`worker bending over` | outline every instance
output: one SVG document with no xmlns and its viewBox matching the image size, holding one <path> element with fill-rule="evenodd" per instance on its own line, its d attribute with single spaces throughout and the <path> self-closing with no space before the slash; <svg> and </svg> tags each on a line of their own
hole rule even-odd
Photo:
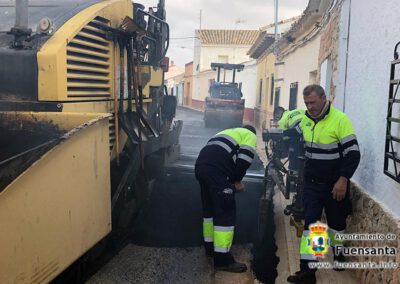
<svg viewBox="0 0 400 284">
<path fill-rule="evenodd" d="M 256 129 L 248 124 L 240 128 L 234 128 L 225 130 L 220 132 L 210 139 L 206 145 L 200 152 L 195 165 L 195 175 L 200 185 L 203 210 L 203 231 L 204 243 L 207 256 L 214 256 L 214 266 L 216 270 L 220 270 L 239 273 L 247 270 L 246 264 L 236 262 L 230 252 L 233 239 L 236 214 L 235 192 L 244 192 L 244 187 L 242 181 L 255 156 L 256 138 Z"/>
</svg>

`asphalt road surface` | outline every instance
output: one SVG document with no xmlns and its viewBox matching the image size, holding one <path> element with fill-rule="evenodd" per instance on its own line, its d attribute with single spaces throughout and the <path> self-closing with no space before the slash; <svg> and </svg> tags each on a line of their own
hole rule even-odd
<svg viewBox="0 0 400 284">
<path fill-rule="evenodd" d="M 194 163 L 200 150 L 212 136 L 222 129 L 205 128 L 201 113 L 185 109 L 178 109 L 176 118 L 184 121 L 184 127 L 180 138 L 181 150 L 180 158 L 175 162 L 167 167 L 163 176 L 155 181 L 155 185 L 148 202 L 135 224 L 132 243 L 127 246 L 87 282 L 90 283 L 254 283 L 255 278 L 251 270 L 243 274 L 234 274 L 221 272 L 215 273 L 212 266 L 212 261 L 206 258 L 201 247 L 202 241 L 202 213 L 199 187 L 194 176 Z M 263 192 L 262 179 L 256 177 L 263 175 L 263 166 L 257 156 L 244 181 L 246 192 L 236 195 L 237 209 L 237 223 L 232 251 L 238 260 L 245 262 L 249 265 L 252 258 L 251 249 L 257 235 L 258 205 L 259 199 Z"/>
</svg>

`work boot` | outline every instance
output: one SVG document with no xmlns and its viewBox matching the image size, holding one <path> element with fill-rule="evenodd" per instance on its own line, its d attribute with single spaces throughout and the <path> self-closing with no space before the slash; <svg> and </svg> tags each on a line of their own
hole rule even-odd
<svg viewBox="0 0 400 284">
<path fill-rule="evenodd" d="M 316 270 L 309 270 L 311 269 L 308 270 L 295 272 L 295 274 L 288 277 L 287 280 L 288 282 L 298 284 L 315 284 L 316 282 L 316 275 L 315 277 Z"/>
<path fill-rule="evenodd" d="M 213 257 L 214 253 L 214 247 L 212 242 L 204 242 L 204 245 L 206 257 Z"/>
<path fill-rule="evenodd" d="M 247 269 L 247 268 L 246 264 L 238 262 L 235 261 L 235 262 L 225 265 L 221 266 L 214 266 L 215 270 L 219 271 L 223 271 L 235 273 L 242 273 L 246 271 Z"/>
<path fill-rule="evenodd" d="M 334 254 L 334 262 L 344 263 L 346 260 L 344 255 L 342 254 L 344 253 L 339 253 L 339 255 Z M 342 268 L 334 267 L 333 270 L 338 271 L 343 271 L 346 269 Z"/>
<path fill-rule="evenodd" d="M 247 270 L 247 266 L 243 263 L 236 262 L 234 258 L 230 252 L 225 253 L 215 252 L 214 253 L 214 267 L 216 271 L 224 271 L 236 273 L 241 273 L 246 271 Z"/>
</svg>

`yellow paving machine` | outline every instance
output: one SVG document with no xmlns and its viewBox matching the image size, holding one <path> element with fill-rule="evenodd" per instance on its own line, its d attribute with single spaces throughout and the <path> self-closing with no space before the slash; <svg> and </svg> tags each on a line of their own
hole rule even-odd
<svg viewBox="0 0 400 284">
<path fill-rule="evenodd" d="M 169 28 L 166 22 L 165 2 L 160 0 L 157 7 L 147 9 L 129 0 L 90 0 L 46 1 L 32 0 L 0 1 L 0 257 L 0 283 L 48 283 L 77 261 L 94 259 L 107 244 L 110 237 L 127 229 L 143 205 L 151 189 L 152 180 L 162 169 L 163 164 L 174 157 L 179 150 L 178 139 L 183 123 L 175 120 L 176 98 L 168 95 L 164 86 L 165 58 L 169 43 Z"/>
</svg>

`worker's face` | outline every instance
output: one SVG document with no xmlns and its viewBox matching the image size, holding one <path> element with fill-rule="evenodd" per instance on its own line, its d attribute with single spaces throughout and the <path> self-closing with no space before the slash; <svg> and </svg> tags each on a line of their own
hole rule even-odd
<svg viewBox="0 0 400 284">
<path fill-rule="evenodd" d="M 307 96 L 303 96 L 304 98 L 304 102 L 306 106 L 308 113 L 312 116 L 316 116 L 320 114 L 326 102 L 326 96 L 324 96 L 320 97 L 316 92 L 313 92 Z"/>
<path fill-rule="evenodd" d="M 279 120 L 281 119 L 284 112 L 284 111 L 281 110 L 279 111 L 274 112 L 274 120 L 278 121 Z"/>
</svg>

